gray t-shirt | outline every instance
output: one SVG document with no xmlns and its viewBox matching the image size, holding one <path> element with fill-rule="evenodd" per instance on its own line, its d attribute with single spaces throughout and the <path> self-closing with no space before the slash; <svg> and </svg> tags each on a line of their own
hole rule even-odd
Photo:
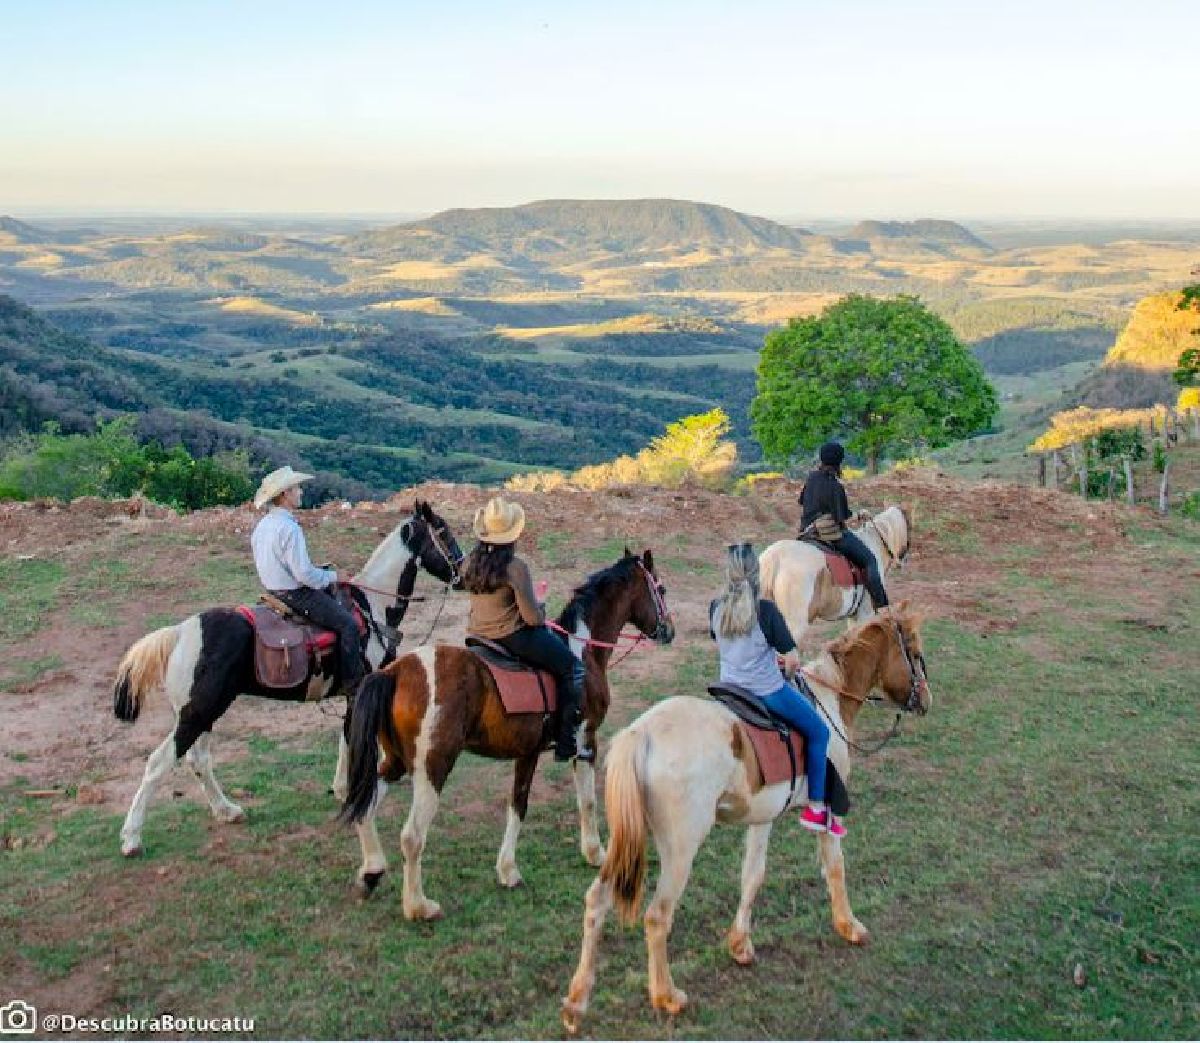
<svg viewBox="0 0 1200 1043">
<path fill-rule="evenodd" d="M 757 617 L 748 634 L 735 638 L 721 636 L 719 630 L 720 613 L 723 607 L 721 599 L 716 599 L 709 605 L 710 635 L 717 641 L 720 659 L 720 681 L 737 685 L 761 697 L 769 696 L 785 684 L 776 661 L 776 653 L 785 654 L 795 649 L 795 642 L 777 606 L 771 600 L 759 599 Z"/>
</svg>

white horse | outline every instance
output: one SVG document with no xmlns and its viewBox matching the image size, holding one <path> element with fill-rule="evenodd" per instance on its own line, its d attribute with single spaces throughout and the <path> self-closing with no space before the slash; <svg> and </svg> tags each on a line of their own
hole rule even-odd
<svg viewBox="0 0 1200 1043">
<path fill-rule="evenodd" d="M 647 832 L 653 837 L 660 860 L 660 878 L 644 917 L 649 963 L 649 989 L 652 1006 L 670 1014 L 678 1014 L 687 1004 L 686 994 L 674 985 L 668 961 L 667 939 L 697 851 L 715 822 L 748 825 L 741 879 L 741 900 L 727 940 L 733 957 L 739 964 L 750 965 L 756 957 L 750 937 L 751 908 L 765 875 L 767 846 L 773 821 L 788 808 L 806 801 L 806 785 L 802 774 L 789 798 L 789 781 L 762 787 L 750 745 L 733 713 L 715 701 L 683 696 L 661 701 L 614 737 L 607 763 L 605 800 L 611 843 L 603 866 L 587 892 L 581 957 L 562 1007 L 563 1022 L 571 1033 L 578 1031 L 594 986 L 597 951 L 606 914 L 615 901 L 623 922 L 634 922 L 640 908 L 646 868 Z M 876 687 L 901 708 L 925 714 L 933 702 L 925 675 L 919 630 L 920 620 L 903 602 L 888 615 L 875 617 L 833 642 L 803 669 L 831 728 L 828 755 L 844 779 L 850 772 L 846 737 L 868 693 Z M 829 833 L 820 834 L 820 864 L 830 894 L 835 931 L 853 944 L 864 944 L 869 932 L 852 912 L 847 895 L 841 841 Z"/>
<path fill-rule="evenodd" d="M 778 606 L 795 641 L 799 644 L 802 636 L 817 619 L 836 620 L 847 618 L 859 623 L 874 613 L 869 595 L 863 588 L 843 589 L 835 584 L 826 564 L 826 553 L 810 543 L 794 539 L 784 539 L 771 544 L 760 557 L 760 586 L 763 597 L 774 601 Z M 893 565 L 902 565 L 910 547 L 910 519 L 902 507 L 893 505 L 863 523 L 855 532 L 878 562 L 881 575 L 886 576 Z"/>
<path fill-rule="evenodd" d="M 211 754 L 211 729 L 240 693 L 287 701 L 324 699 L 338 690 L 340 670 L 319 674 L 290 689 L 269 689 L 258 684 L 254 672 L 254 634 L 250 623 L 235 609 L 215 608 L 196 614 L 176 625 L 159 629 L 137 641 L 122 659 L 114 686 L 114 715 L 127 722 L 135 721 L 149 692 L 164 687 L 176 718 L 169 734 L 148 759 L 143 778 L 121 829 L 121 852 L 128 857 L 142 853 L 142 826 L 153 791 L 184 756 L 201 784 L 214 816 L 225 823 L 244 819 L 243 808 L 228 799 L 214 777 Z M 388 609 L 410 593 L 419 566 L 448 584 L 457 580 L 461 550 L 445 522 L 427 503 L 418 501 L 411 515 L 380 543 L 354 582 L 366 596 L 376 620 L 385 621 Z M 348 746 L 343 728 L 333 788 L 335 795 L 344 800 L 348 787 Z M 377 629 L 372 629 L 365 653 L 373 668 L 380 666 L 388 652 Z"/>
</svg>

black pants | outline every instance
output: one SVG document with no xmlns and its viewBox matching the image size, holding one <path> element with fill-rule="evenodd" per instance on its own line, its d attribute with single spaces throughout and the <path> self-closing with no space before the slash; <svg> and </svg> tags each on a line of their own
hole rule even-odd
<svg viewBox="0 0 1200 1043">
<path fill-rule="evenodd" d="M 846 532 L 838 540 L 831 542 L 830 546 L 866 571 L 866 585 L 875 609 L 878 610 L 888 604 L 888 598 L 882 582 L 882 576 L 876 558 L 858 536 L 850 532 Z"/>
<path fill-rule="evenodd" d="M 526 626 L 498 641 L 520 660 L 546 669 L 555 676 L 558 686 L 561 713 L 560 736 L 577 725 L 582 705 L 584 673 L 583 663 L 573 654 L 568 645 L 545 627 Z"/>
<path fill-rule="evenodd" d="M 340 669 L 343 682 L 347 689 L 352 691 L 365 674 L 365 665 L 357 624 L 352 615 L 324 590 L 306 587 L 293 590 L 271 592 L 295 611 L 319 626 L 337 632 L 339 641 Z"/>
</svg>

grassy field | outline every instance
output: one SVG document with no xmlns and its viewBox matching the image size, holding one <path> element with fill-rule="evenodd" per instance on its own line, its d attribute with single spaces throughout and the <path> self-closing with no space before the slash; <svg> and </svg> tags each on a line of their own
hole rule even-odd
<svg viewBox="0 0 1200 1043">
<path fill-rule="evenodd" d="M 643 939 L 609 922 L 587 1033 L 614 1038 L 1195 1038 L 1200 1031 L 1200 890 L 1197 886 L 1197 718 L 1200 525 L 1107 508 L 1099 521 L 1069 505 L 1039 525 L 1006 527 L 1011 502 L 984 490 L 938 497 L 927 488 L 899 490 L 917 499 L 921 540 L 895 590 L 931 608 L 926 644 L 936 704 L 879 755 L 856 762 L 846 854 L 851 901 L 873 940 L 854 950 L 834 935 L 813 841 L 789 815 L 777 825 L 755 919 L 756 967 L 736 967 L 722 942 L 737 903 L 741 832 L 718 827 L 700 853 L 671 938 L 675 977 L 693 1003 L 677 1020 L 651 1013 L 646 996 Z M 558 1006 L 578 956 L 583 894 L 593 874 L 578 855 L 573 792 L 566 769 L 543 763 L 517 857 L 527 883 L 512 893 L 496 886 L 493 869 L 510 779 L 508 768 L 467 757 L 453 774 L 426 852 L 426 891 L 445 907 L 446 920 L 417 926 L 402 919 L 394 873 L 370 903 L 351 901 L 348 887 L 358 860 L 354 835 L 335 824 L 327 786 L 335 764 L 331 723 L 294 736 L 250 738 L 244 753 L 217 768 L 224 787 L 250 811 L 246 825 L 217 825 L 182 768 L 149 813 L 144 860 L 127 863 L 116 851 L 120 810 L 66 797 L 55 804 L 23 794 L 39 782 L 17 744 L 4 746 L 17 771 L 0 793 L 0 980 L 46 1010 L 254 1017 L 258 1037 L 560 1037 Z M 682 524 L 683 514 L 653 522 L 673 606 L 689 620 L 671 654 L 654 652 L 615 679 L 612 728 L 665 695 L 699 692 L 713 665 L 699 607 L 717 584 L 709 538 Z M 207 597 L 234 597 L 248 581 L 236 565 L 233 539 L 205 538 L 201 554 L 185 540 L 149 545 L 138 566 L 171 554 Z M 620 552 L 620 536 L 585 526 L 540 531 L 533 557 L 544 569 L 582 572 Z M 75 580 L 70 569 L 3 563 L 8 585 L 41 593 L 40 612 L 70 613 L 69 590 L 99 592 L 125 582 L 118 566 Z M 395 871 L 409 787 L 391 791 L 380 828 Z M 12 597 L 1 605 L 0 648 L 9 655 L 29 634 Z M 891 719 L 869 710 L 863 733 L 881 732 Z M 359 526 L 353 545 L 366 551 L 373 529 Z M 765 530 L 782 535 L 782 524 L 763 512 Z M 82 757 L 78 789 L 94 781 Z M 761 507 L 730 500 L 730 511 Z"/>
</svg>

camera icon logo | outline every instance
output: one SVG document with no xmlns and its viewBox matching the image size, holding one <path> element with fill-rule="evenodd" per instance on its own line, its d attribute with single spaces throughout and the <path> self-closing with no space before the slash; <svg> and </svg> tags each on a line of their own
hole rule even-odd
<svg viewBox="0 0 1200 1043">
<path fill-rule="evenodd" d="M 32 1035 L 37 1030 L 38 1020 L 36 1008 L 20 999 L 15 999 L 0 1007 L 0 1033 Z"/>
</svg>

